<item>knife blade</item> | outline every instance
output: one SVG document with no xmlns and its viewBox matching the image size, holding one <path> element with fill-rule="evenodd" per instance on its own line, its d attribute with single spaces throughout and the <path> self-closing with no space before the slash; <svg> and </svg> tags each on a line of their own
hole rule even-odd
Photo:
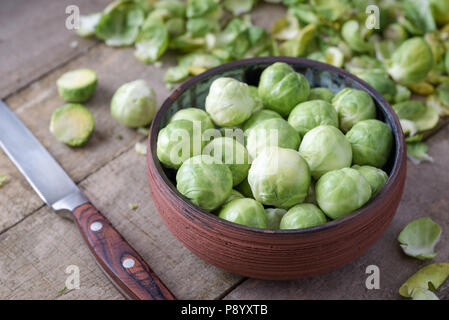
<svg viewBox="0 0 449 320">
<path fill-rule="evenodd" d="M 141 256 L 133 249 L 107 219 L 95 208 L 62 168 L 14 113 L 0 99 L 0 146 L 17 167 L 45 203 L 55 211 L 70 211 L 84 239 L 97 262 L 108 277 L 125 297 L 132 299 L 147 300 L 174 300 L 174 296 L 151 269 Z"/>
</svg>

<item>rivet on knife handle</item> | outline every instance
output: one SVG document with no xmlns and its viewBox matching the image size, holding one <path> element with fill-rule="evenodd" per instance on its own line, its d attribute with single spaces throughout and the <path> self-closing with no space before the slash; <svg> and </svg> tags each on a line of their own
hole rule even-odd
<svg viewBox="0 0 449 320">
<path fill-rule="evenodd" d="M 125 295 L 131 299 L 142 300 L 174 300 L 175 297 L 150 268 L 143 259 L 126 241 L 103 215 L 90 203 L 86 203 L 76 208 L 73 213 L 75 220 L 79 227 L 84 238 L 93 254 L 102 268 L 115 284 Z"/>
</svg>

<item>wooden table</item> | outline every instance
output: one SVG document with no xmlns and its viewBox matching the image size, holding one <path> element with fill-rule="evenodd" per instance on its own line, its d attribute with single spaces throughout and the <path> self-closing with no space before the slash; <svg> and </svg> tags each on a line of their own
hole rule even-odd
<svg viewBox="0 0 449 320">
<path fill-rule="evenodd" d="M 117 124 L 109 114 L 109 105 L 112 94 L 124 82 L 143 78 L 155 88 L 159 105 L 169 93 L 162 81 L 164 71 L 173 61 L 173 57 L 165 57 L 161 68 L 141 63 L 134 57 L 132 48 L 111 48 L 93 39 L 82 39 L 65 28 L 65 7 L 70 4 L 79 5 L 82 14 L 100 11 L 108 1 L 75 0 L 3 0 L 0 9 L 0 96 L 31 130 L 101 211 L 108 213 L 108 217 L 129 242 L 137 249 L 177 297 L 181 299 L 399 299 L 398 288 L 410 275 L 428 263 L 407 257 L 402 253 L 396 239 L 398 234 L 407 223 L 416 218 L 429 216 L 443 227 L 443 232 L 435 261 L 449 261 L 449 126 L 444 127 L 429 140 L 430 152 L 436 163 L 426 163 L 416 166 L 409 162 L 406 189 L 395 219 L 383 237 L 362 256 L 344 267 L 316 278 L 291 281 L 265 281 L 243 278 L 212 266 L 193 255 L 169 233 L 156 211 L 147 185 L 145 159 L 134 151 L 135 142 L 146 139 L 134 131 Z M 0 173 L 8 175 L 8 181 L 0 190 L 0 299 L 123 299 L 122 295 L 117 291 L 96 265 L 74 224 L 57 216 L 47 208 L 6 156 L 0 152 Z M 85 104 L 93 111 L 96 122 L 96 130 L 90 142 L 84 148 L 72 149 L 58 142 L 48 130 L 51 113 L 63 103 L 57 93 L 55 81 L 63 72 L 80 67 L 92 68 L 98 72 L 99 84 L 95 97 Z M 285 12 L 277 5 L 261 5 L 252 16 L 255 23 L 267 27 Z M 68 275 L 64 272 L 69 265 L 77 265 L 80 269 L 80 289 L 60 292 Z M 368 290 L 364 284 L 367 278 L 366 269 L 371 264 L 380 268 L 380 290 Z M 140 206 L 134 211 L 129 209 L 128 203 L 135 203 Z M 444 288 L 439 293 L 440 298 L 448 297 Z M 114 138 L 118 133 L 122 136 L 121 140 Z"/>
</svg>

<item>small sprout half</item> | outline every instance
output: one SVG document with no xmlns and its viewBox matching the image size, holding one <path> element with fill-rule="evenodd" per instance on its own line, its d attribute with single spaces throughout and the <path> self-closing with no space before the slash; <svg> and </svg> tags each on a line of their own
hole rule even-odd
<svg viewBox="0 0 449 320">
<path fill-rule="evenodd" d="M 426 266 L 422 268 L 408 279 L 405 282 L 400 288 L 399 291 L 400 295 L 404 297 L 411 297 L 414 290 L 418 288 L 433 291 L 437 289 L 442 285 L 449 275 L 449 263 L 439 262 L 441 263 L 434 263 Z"/>
<path fill-rule="evenodd" d="M 287 212 L 287 210 L 278 208 L 267 208 L 269 209 L 265 209 L 265 211 L 267 215 L 267 228 L 277 230 L 275 229 L 280 229 L 280 224 L 283 217 Z"/>
<path fill-rule="evenodd" d="M 84 102 L 88 100 L 94 93 L 96 89 L 97 83 L 97 76 L 96 72 L 90 69 L 79 69 L 70 71 L 62 75 L 57 81 L 57 85 L 59 94 L 64 101 L 69 102 Z"/>
<path fill-rule="evenodd" d="M 50 130 L 58 140 L 72 147 L 81 146 L 87 142 L 92 134 L 95 125 L 93 116 L 89 109 L 79 104 L 67 104 L 55 110 L 51 119 Z"/>
<path fill-rule="evenodd" d="M 438 254 L 434 251 L 435 245 L 439 242 L 442 228 L 428 217 L 424 217 L 410 222 L 401 232 L 398 237 L 398 240 L 402 249 L 406 255 L 422 260 L 433 259 Z"/>
<path fill-rule="evenodd" d="M 232 222 L 250 227 L 261 228 L 267 228 L 267 216 L 263 206 L 260 203 L 253 199 L 247 198 L 243 198 L 241 199 L 236 199 L 224 205 L 220 211 L 218 216 L 223 219 Z"/>
<path fill-rule="evenodd" d="M 301 229 L 308 228 L 326 223 L 327 221 L 326 217 L 322 211 L 314 204 L 305 203 L 297 205 L 289 209 L 288 211 L 283 217 L 280 224 L 280 229 Z"/>
</svg>

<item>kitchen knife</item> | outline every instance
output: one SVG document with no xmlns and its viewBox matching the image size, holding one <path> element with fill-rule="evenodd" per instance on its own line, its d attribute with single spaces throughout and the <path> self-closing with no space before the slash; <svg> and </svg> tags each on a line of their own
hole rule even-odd
<svg viewBox="0 0 449 320">
<path fill-rule="evenodd" d="M 150 268 L 143 259 L 126 241 L 105 217 L 93 206 L 76 185 L 59 165 L 34 136 L 0 99 L 0 146 L 22 173 L 33 188 L 48 206 L 56 212 L 70 212 L 90 250 L 101 268 L 118 289 L 129 299 L 148 300 L 172 300 L 176 298 Z"/>
</svg>

